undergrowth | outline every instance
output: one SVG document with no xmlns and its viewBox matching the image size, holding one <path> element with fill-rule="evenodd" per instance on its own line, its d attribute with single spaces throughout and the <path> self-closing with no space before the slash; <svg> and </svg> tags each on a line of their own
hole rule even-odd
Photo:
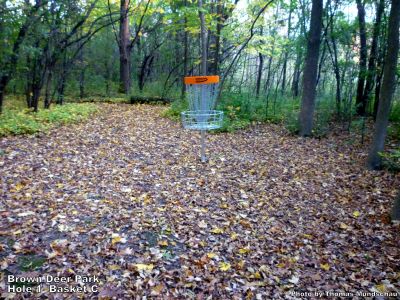
<svg viewBox="0 0 400 300">
<path fill-rule="evenodd" d="M 33 112 L 29 109 L 13 109 L 6 107 L 0 117 L 0 136 L 30 134 L 45 131 L 52 127 L 64 124 L 75 123 L 79 122 L 88 118 L 98 109 L 96 105 L 91 103 L 83 103 L 79 104 L 75 103 L 70 103 L 62 105 L 54 105 L 49 109 L 41 109 L 38 113 Z"/>
</svg>

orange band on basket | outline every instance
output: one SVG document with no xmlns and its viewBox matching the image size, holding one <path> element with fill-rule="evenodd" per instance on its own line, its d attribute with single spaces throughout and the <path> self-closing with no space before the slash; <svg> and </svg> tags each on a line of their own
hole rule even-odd
<svg viewBox="0 0 400 300">
<path fill-rule="evenodd" d="M 196 76 L 184 77 L 184 83 L 187 84 L 214 84 L 219 82 L 219 76 L 217 75 L 213 75 L 211 76 Z"/>
</svg>

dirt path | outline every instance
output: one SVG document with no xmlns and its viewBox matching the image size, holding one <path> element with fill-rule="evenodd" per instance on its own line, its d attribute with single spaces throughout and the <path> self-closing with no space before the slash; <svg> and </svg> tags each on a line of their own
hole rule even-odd
<svg viewBox="0 0 400 300">
<path fill-rule="evenodd" d="M 260 126 L 232 134 L 208 135 L 209 163 L 201 164 L 198 158 L 198 134 L 182 130 L 178 124 L 160 117 L 161 108 L 152 106 L 104 105 L 100 114 L 87 123 L 60 128 L 39 136 L 12 137 L 0 139 L 0 288 L 5 296 L 9 296 L 4 279 L 9 274 L 38 277 L 47 274 L 73 278 L 77 275 L 97 275 L 98 293 L 83 293 L 84 298 L 116 296 L 123 299 L 146 295 L 164 298 L 231 299 L 249 299 L 288 298 L 291 292 L 341 292 L 400 291 L 400 259 L 399 226 L 389 224 L 387 216 L 400 179 L 383 172 L 367 172 L 363 168 L 365 149 L 355 146 L 348 146 L 337 137 L 320 141 L 287 136 L 272 126 Z M 77 293 L 52 294 L 56 299 L 77 297 Z M 48 283 L 42 285 L 42 293 L 47 295 Z M 65 287 L 77 286 L 74 280 Z"/>
</svg>

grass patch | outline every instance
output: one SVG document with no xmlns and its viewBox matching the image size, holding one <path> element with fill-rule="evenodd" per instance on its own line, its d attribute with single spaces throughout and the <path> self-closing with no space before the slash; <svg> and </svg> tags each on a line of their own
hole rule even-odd
<svg viewBox="0 0 400 300">
<path fill-rule="evenodd" d="M 84 103 L 80 104 L 74 103 L 70 103 L 60 106 L 53 105 L 50 109 L 42 109 L 37 114 L 28 109 L 15 109 L 5 108 L 3 113 L 0 117 L 0 137 L 2 136 L 26 134 L 30 134 L 45 131 L 52 127 L 72 123 L 76 123 L 89 118 L 92 114 L 98 110 L 95 104 L 89 103 Z"/>
</svg>

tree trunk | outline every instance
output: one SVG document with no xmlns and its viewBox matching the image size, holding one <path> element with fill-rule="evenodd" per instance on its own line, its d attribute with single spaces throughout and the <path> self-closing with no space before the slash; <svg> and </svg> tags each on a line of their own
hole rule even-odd
<svg viewBox="0 0 400 300">
<path fill-rule="evenodd" d="M 289 52 L 289 50 L 286 50 L 285 52 L 283 65 L 283 69 L 282 73 L 283 73 L 281 90 L 282 94 L 284 94 L 286 86 L 286 79 L 287 67 L 287 63 Z M 291 26 L 292 10 L 292 0 L 291 0 L 289 4 L 290 8 L 289 6 L 288 26 L 287 35 L 288 42 L 290 39 Z"/>
<path fill-rule="evenodd" d="M 297 97 L 299 94 L 299 86 L 301 71 L 301 67 L 300 69 L 301 63 L 301 58 L 302 54 L 298 52 L 297 54 L 293 76 L 292 87 L 291 86 L 292 92 L 294 97 Z"/>
<path fill-rule="evenodd" d="M 131 62 L 130 59 L 131 49 L 130 42 L 129 23 L 128 12 L 129 0 L 121 0 L 120 9 L 120 25 L 119 40 L 120 62 L 120 91 L 128 95 L 130 91 L 131 81 L 131 77 L 130 66 Z"/>
<path fill-rule="evenodd" d="M 330 29 L 329 27 L 330 32 L 326 36 L 326 43 L 330 54 L 334 72 L 336 84 L 336 113 L 338 118 L 340 119 L 342 114 L 342 108 L 341 110 L 342 102 L 341 91 L 342 81 L 338 57 L 338 49 L 336 39 L 334 32 L 334 13 L 337 7 L 336 5 L 332 10 L 331 2 L 329 2 L 330 14 Z"/>
<path fill-rule="evenodd" d="M 264 59 L 262 53 L 259 53 L 259 62 L 257 78 L 256 87 L 256 97 L 258 98 L 259 96 L 261 81 L 262 78 L 263 64 Z"/>
<path fill-rule="evenodd" d="M 183 40 L 184 44 L 183 67 L 183 77 L 188 75 L 188 34 L 187 29 L 186 31 L 188 21 L 187 18 L 186 14 L 185 13 L 184 22 L 184 36 Z M 186 90 L 186 85 L 182 83 L 181 98 L 184 99 Z M 187 5 L 187 0 L 185 0 L 184 2 L 184 6 L 186 9 Z"/>
<path fill-rule="evenodd" d="M 41 88 L 40 84 L 37 82 L 36 81 L 33 85 L 32 94 L 32 107 L 34 111 L 34 112 L 38 112 L 39 101 Z"/>
<path fill-rule="evenodd" d="M 360 52 L 359 71 L 358 82 L 357 86 L 356 107 L 356 111 L 359 116 L 364 116 L 366 111 L 367 105 L 364 98 L 363 99 L 365 80 L 366 76 L 367 58 L 366 28 L 365 21 L 365 8 L 363 3 L 361 1 L 363 0 L 356 0 L 357 4 L 358 14 L 359 29 L 360 43 Z"/>
<path fill-rule="evenodd" d="M 201 34 L 200 32 L 201 40 L 201 68 L 200 75 L 207 75 L 207 31 L 206 31 L 204 14 L 202 11 L 202 0 L 198 0 L 199 11 L 199 15 L 201 26 Z"/>
<path fill-rule="evenodd" d="M 400 12 L 400 0 L 391 0 L 392 5 L 389 18 L 387 46 L 387 51 L 384 64 L 384 73 L 380 95 L 380 99 L 372 142 L 372 143 L 368 158 L 368 167 L 371 169 L 377 169 L 381 168 L 381 156 L 378 154 L 383 151 L 384 147 L 391 104 L 396 85 L 395 79 L 399 48 L 399 34 Z"/>
<path fill-rule="evenodd" d="M 51 104 L 51 97 L 50 93 L 52 78 L 52 70 L 49 70 L 49 71 L 47 75 L 46 82 L 45 96 L 44 103 L 44 107 L 45 109 L 49 109 Z"/>
<path fill-rule="evenodd" d="M 217 13 L 216 22 L 217 22 L 216 27 L 216 32 L 214 36 L 214 40 L 215 46 L 213 47 L 213 51 L 210 55 L 211 58 L 212 56 L 212 60 L 209 68 L 209 72 L 212 74 L 218 74 L 219 69 L 220 51 L 221 32 L 223 27 L 224 20 L 223 11 L 223 7 L 222 0 L 216 0 L 216 15 Z"/>
<path fill-rule="evenodd" d="M 64 96 L 65 86 L 67 74 L 67 54 L 68 53 L 64 52 L 63 59 L 61 67 L 60 77 L 58 81 L 57 93 L 58 93 L 57 99 L 57 103 L 58 105 L 62 105 L 64 101 Z"/>
<path fill-rule="evenodd" d="M 312 7 L 310 25 L 310 30 L 307 45 L 307 52 L 303 75 L 303 89 L 301 105 L 301 110 L 299 115 L 300 135 L 303 136 L 310 136 L 312 131 L 313 123 L 313 117 L 315 105 L 316 89 L 316 83 L 318 67 L 318 63 L 319 51 L 321 40 L 322 23 L 323 1 L 321 0 L 312 0 Z"/>
<path fill-rule="evenodd" d="M 82 99 L 85 97 L 85 80 L 86 66 L 84 60 L 84 51 L 82 48 L 79 52 L 78 58 L 80 67 L 79 80 L 79 98 Z"/>
<path fill-rule="evenodd" d="M 363 103 L 369 103 L 371 93 L 373 89 L 376 76 L 376 65 L 378 45 L 378 41 L 380 34 L 380 30 L 382 17 L 384 10 L 385 0 L 379 0 L 379 2 L 377 5 L 376 19 L 374 25 L 373 36 L 368 64 L 368 70 L 366 78 L 366 82 L 364 91 L 363 96 Z"/>
<path fill-rule="evenodd" d="M 0 115 L 2 112 L 3 105 L 4 99 L 5 90 L 7 83 L 7 78 L 4 76 L 3 75 L 0 79 Z"/>
</svg>

